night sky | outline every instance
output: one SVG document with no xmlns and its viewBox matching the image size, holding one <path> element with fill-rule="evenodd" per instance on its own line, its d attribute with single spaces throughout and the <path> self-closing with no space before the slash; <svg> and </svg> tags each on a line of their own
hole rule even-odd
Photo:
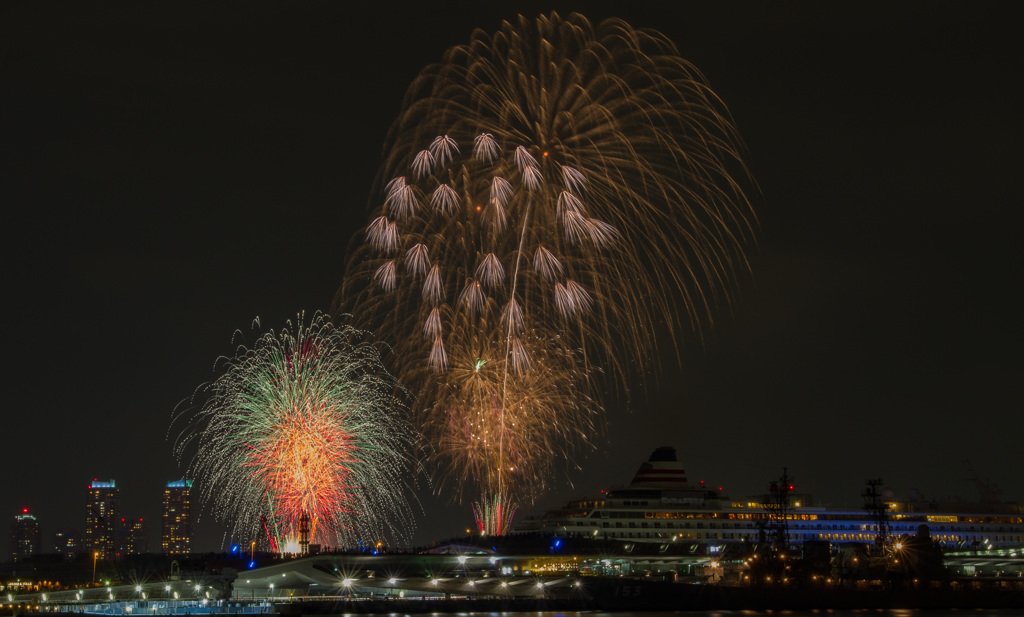
<svg viewBox="0 0 1024 617">
<path fill-rule="evenodd" d="M 84 527 L 86 486 L 91 479 L 117 479 L 125 515 L 148 518 L 150 550 L 159 550 L 159 502 L 164 482 L 182 477 L 168 433 L 174 407 L 210 378 L 216 357 L 233 353 L 232 333 L 257 317 L 274 329 L 301 311 L 327 310 L 341 281 L 348 242 L 368 220 L 370 193 L 385 134 L 414 75 L 478 27 L 490 32 L 517 14 L 579 10 L 595 22 L 609 15 L 664 32 L 700 70 L 729 107 L 749 149 L 749 164 L 758 182 L 759 241 L 735 303 L 720 310 L 702 339 L 685 332 L 682 357 L 645 370 L 648 391 L 608 400 L 608 426 L 576 468 L 564 465 L 558 491 L 540 498 L 538 509 L 627 482 L 638 464 L 658 445 L 676 446 L 692 481 L 704 480 L 734 496 L 758 494 L 787 466 L 799 487 L 826 503 L 859 507 L 865 479 L 879 477 L 898 495 L 977 498 L 967 462 L 1007 500 L 1024 501 L 1021 272 L 1024 51 L 1012 2 L 675 2 L 424 4 L 400 9 L 388 2 L 350 3 L 3 3 L 0 7 L 0 128 L 5 372 L 0 514 L 9 518 L 26 506 L 39 517 L 46 547 L 56 527 Z M 469 508 L 424 492 L 416 544 L 457 534 L 471 524 Z M 217 550 L 221 535 L 210 516 L 204 516 L 197 550 Z"/>
</svg>

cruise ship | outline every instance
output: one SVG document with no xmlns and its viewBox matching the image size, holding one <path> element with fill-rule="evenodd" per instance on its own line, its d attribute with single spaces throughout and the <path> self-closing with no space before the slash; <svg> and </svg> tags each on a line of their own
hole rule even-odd
<svg viewBox="0 0 1024 617">
<path fill-rule="evenodd" d="M 875 544 L 879 524 L 869 509 L 836 509 L 816 506 L 811 495 L 785 490 L 785 499 L 773 502 L 769 496 L 734 501 L 717 490 L 690 483 L 673 447 L 660 447 L 642 464 L 628 485 L 608 491 L 599 498 L 573 500 L 564 507 L 521 522 L 511 533 L 540 533 L 558 537 L 618 540 L 630 543 L 689 543 L 692 552 L 713 555 L 726 552 L 730 545 L 764 543 L 774 523 L 784 520 L 788 544 L 798 549 L 804 541 L 825 541 L 834 545 L 846 543 Z M 1024 549 L 1024 508 L 1015 503 L 972 503 L 905 502 L 882 498 L 881 503 L 893 538 L 925 532 L 946 551 Z"/>
</svg>

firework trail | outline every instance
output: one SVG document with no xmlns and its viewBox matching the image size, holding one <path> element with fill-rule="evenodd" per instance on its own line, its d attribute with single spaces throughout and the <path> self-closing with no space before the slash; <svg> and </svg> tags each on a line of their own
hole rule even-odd
<svg viewBox="0 0 1024 617">
<path fill-rule="evenodd" d="M 418 393 L 413 412 L 442 477 L 453 477 L 457 494 L 472 484 L 489 499 L 528 500 L 542 490 L 558 457 L 568 458 L 589 439 L 601 409 L 598 382 L 624 387 L 631 372 L 650 364 L 656 355 L 656 328 L 674 346 L 685 326 L 699 332 L 717 304 L 729 300 L 733 275 L 747 267 L 744 249 L 753 236 L 754 218 L 743 186 L 754 186 L 741 157 L 742 144 L 727 111 L 699 73 L 664 36 L 611 19 L 593 27 L 583 16 L 553 14 L 532 20 L 522 17 L 491 35 L 476 30 L 468 44 L 451 48 L 440 63 L 426 68 L 409 88 L 402 112 L 389 133 L 379 185 L 381 202 L 352 257 L 334 308 L 360 314 L 368 327 L 397 342 L 400 378 Z"/>
<path fill-rule="evenodd" d="M 317 313 L 307 326 L 300 315 L 294 330 L 291 323 L 278 334 L 271 330 L 259 336 L 252 348 L 240 347 L 234 358 L 229 358 L 222 375 L 199 389 L 205 400 L 200 409 L 182 414 L 189 422 L 176 444 L 179 457 L 195 448 L 190 468 L 205 504 L 211 504 L 218 518 L 231 524 L 233 537 L 255 538 L 266 533 L 272 546 L 295 545 L 303 518 L 310 524 L 310 542 L 338 547 L 359 539 L 400 538 L 412 527 L 405 495 L 410 432 L 403 418 L 397 385 L 381 366 L 378 347 L 363 340 L 364 333 L 347 326 L 333 325 L 327 317 Z"/>
<path fill-rule="evenodd" d="M 508 499 L 500 495 L 494 495 L 489 499 L 485 498 L 473 503 L 473 510 L 478 530 L 481 535 L 505 535 L 510 529 L 517 508 L 508 502 Z"/>
</svg>

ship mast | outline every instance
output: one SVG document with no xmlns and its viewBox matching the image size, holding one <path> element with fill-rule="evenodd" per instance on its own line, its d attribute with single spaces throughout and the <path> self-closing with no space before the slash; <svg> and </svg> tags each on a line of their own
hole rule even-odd
<svg viewBox="0 0 1024 617">
<path fill-rule="evenodd" d="M 865 501 L 865 508 L 869 513 L 876 526 L 875 549 L 877 553 L 883 554 L 891 541 L 891 530 L 888 512 L 890 505 L 884 501 L 878 489 L 882 486 L 882 479 L 867 480 L 868 488 L 863 491 L 862 496 Z"/>
<path fill-rule="evenodd" d="M 790 493 L 793 489 L 792 478 L 788 474 L 788 468 L 784 467 L 782 476 L 777 480 L 770 483 L 769 494 L 765 504 L 769 519 L 769 537 L 772 548 L 776 553 L 785 554 L 789 548 L 788 522 L 790 511 Z"/>
</svg>

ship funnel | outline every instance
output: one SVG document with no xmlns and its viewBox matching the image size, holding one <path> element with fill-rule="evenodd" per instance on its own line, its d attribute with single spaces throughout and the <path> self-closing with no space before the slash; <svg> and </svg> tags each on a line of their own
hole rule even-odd
<svg viewBox="0 0 1024 617">
<path fill-rule="evenodd" d="M 689 488 L 685 471 L 677 458 L 675 448 L 671 447 L 660 447 L 653 451 L 647 462 L 642 463 L 629 485 L 630 488 L 650 488 L 676 490 Z"/>
</svg>

